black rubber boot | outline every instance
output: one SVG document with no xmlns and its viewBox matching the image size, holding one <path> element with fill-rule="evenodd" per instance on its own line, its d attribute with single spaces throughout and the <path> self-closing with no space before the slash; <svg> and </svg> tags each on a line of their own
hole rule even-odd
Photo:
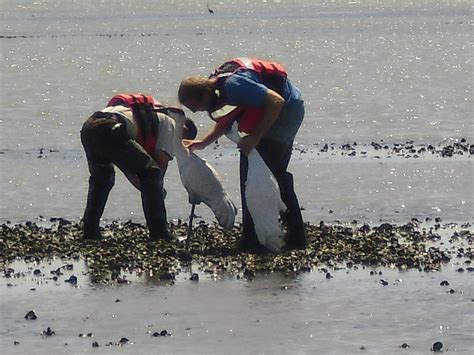
<svg viewBox="0 0 474 355">
<path fill-rule="evenodd" d="M 107 179 L 101 182 L 97 181 L 97 179 L 91 176 L 89 179 L 89 187 L 86 207 L 83 218 L 83 239 L 90 240 L 99 240 L 102 238 L 99 225 L 101 216 L 102 216 L 110 191 L 114 184 L 114 174 L 112 173 Z"/>
<path fill-rule="evenodd" d="M 285 237 L 286 245 L 289 249 L 305 249 L 308 244 L 304 224 L 302 223 L 292 224 L 291 216 L 287 225 L 287 232 Z"/>
<path fill-rule="evenodd" d="M 165 240 L 170 241 L 176 238 L 169 232 L 163 193 L 163 184 L 161 171 L 156 167 L 152 167 L 147 169 L 145 173 L 139 175 L 140 180 L 142 205 L 149 232 L 149 238 L 151 241 L 160 240 Z"/>
<path fill-rule="evenodd" d="M 265 251 L 265 247 L 258 241 L 258 238 L 255 232 L 246 232 L 244 227 L 244 229 L 242 237 L 239 242 L 239 249 L 246 252 L 260 253 Z"/>
<path fill-rule="evenodd" d="M 287 209 L 285 212 L 280 213 L 281 221 L 287 229 L 287 234 L 286 232 L 285 239 L 286 245 L 288 249 L 305 249 L 308 245 L 304 224 L 301 219 L 297 215 L 295 219 Z"/>
</svg>

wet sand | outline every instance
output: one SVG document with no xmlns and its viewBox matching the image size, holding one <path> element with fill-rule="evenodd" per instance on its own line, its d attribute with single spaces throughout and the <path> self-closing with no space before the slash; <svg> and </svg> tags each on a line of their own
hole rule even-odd
<svg viewBox="0 0 474 355">
<path fill-rule="evenodd" d="M 327 225 L 322 222 L 317 226 L 307 224 L 308 246 L 302 250 L 287 250 L 275 255 L 264 250 L 242 251 L 239 246 L 242 230 L 237 226 L 228 233 L 214 225 L 209 225 L 203 222 L 193 228 L 193 234 L 188 246 L 184 240 L 188 229 L 186 223 L 171 224 L 170 229 L 177 239 L 172 242 L 161 241 L 149 242 L 146 226 L 131 222 L 111 224 L 102 229 L 103 240 L 82 240 L 80 225 L 60 218 L 58 223 L 48 228 L 29 222 L 22 225 L 1 225 L 0 262 L 5 268 L 5 278 L 14 275 L 16 271 L 7 269 L 8 263 L 19 258 L 29 262 L 39 262 L 46 258 L 85 259 L 90 275 L 97 278 L 96 282 L 121 281 L 120 275 L 125 270 L 164 280 L 173 280 L 180 269 L 194 262 L 206 273 L 235 275 L 251 279 L 259 272 L 269 273 L 276 272 L 292 273 L 307 272 L 322 264 L 333 266 L 344 262 L 347 267 L 366 265 L 398 268 L 404 270 L 413 268 L 423 271 L 439 270 L 442 264 L 448 263 L 452 257 L 472 259 L 472 249 L 464 249 L 464 243 L 472 244 L 472 226 L 468 223 L 461 225 L 447 224 L 442 227 L 439 222 L 429 228 L 421 226 L 421 221 L 415 219 L 401 226 L 386 223 L 371 227 L 366 224 L 357 227 L 357 221 L 353 221 L 351 225 Z M 452 230 L 445 246 L 439 231 Z M 62 274 L 61 270 L 51 270 L 51 274 L 57 277 Z"/>
<path fill-rule="evenodd" d="M 472 274 L 472 226 L 439 223 L 421 224 L 415 221 L 402 226 L 384 224 L 372 227 L 352 225 L 308 226 L 310 245 L 306 251 L 288 251 L 278 255 L 240 253 L 233 247 L 238 230 L 225 237 L 217 228 L 205 225 L 197 226 L 189 254 L 184 251 L 184 242 L 146 244 L 144 227 L 132 224 L 116 224 L 105 227 L 103 242 L 82 242 L 78 240 L 77 224 L 61 220 L 47 229 L 33 224 L 2 227 L 2 252 L 0 261 L 4 268 L 0 280 L 2 321 L 0 327 L 2 349 L 9 353 L 38 352 L 71 353 L 84 352 L 145 354 L 150 352 L 183 353 L 242 353 L 407 354 L 428 353 L 434 341 L 442 342 L 445 350 L 468 354 L 472 349 L 471 335 L 473 291 Z M 176 235 L 185 235 L 185 225 L 172 227 Z M 33 311 L 37 319 L 23 319 L 29 311 Z"/>
<path fill-rule="evenodd" d="M 443 353 L 473 353 L 472 306 L 474 295 L 472 278 L 473 164 L 471 5 L 468 1 L 371 1 L 359 2 L 279 1 L 210 3 L 214 15 L 201 2 L 137 0 L 120 6 L 104 1 L 18 3 L 6 0 L 2 17 L 2 107 L 0 153 L 2 202 L 0 206 L 1 239 L 0 246 L 0 345 L 2 353 L 103 353 L 244 354 L 426 354 L 441 341 Z M 303 91 L 307 114 L 297 137 L 291 167 L 311 241 L 308 250 L 283 253 L 277 256 L 242 253 L 234 246 L 239 235 L 238 227 L 226 236 L 212 225 L 213 217 L 207 208 L 199 206 L 195 240 L 189 252 L 180 244 L 147 244 L 139 195 L 118 173 L 103 219 L 105 241 L 85 244 L 79 240 L 77 223 L 84 209 L 88 172 L 78 132 L 84 120 L 118 92 L 147 92 L 167 103 L 175 103 L 178 80 L 189 74 L 206 75 L 224 60 L 244 54 L 284 62 L 294 83 Z M 239 207 L 238 156 L 234 146 L 224 139 L 200 154 L 217 167 L 232 198 Z M 175 233 L 182 239 L 189 210 L 186 193 L 180 183 L 174 162 L 166 175 L 168 217 L 173 220 Z M 213 125 L 205 115 L 194 114 L 201 135 Z M 38 319 L 23 318 L 32 309 Z"/>
<path fill-rule="evenodd" d="M 420 143 L 401 142 L 384 144 L 380 141 L 348 143 L 310 143 L 299 142 L 295 145 L 289 170 L 295 175 L 295 188 L 302 206 L 304 219 L 312 223 L 357 220 L 361 222 L 377 223 L 384 222 L 402 224 L 414 217 L 421 219 L 428 217 L 433 219 L 439 217 L 449 221 L 462 223 L 472 221 L 474 206 L 471 196 L 473 192 L 471 143 L 470 139 L 452 139 L 444 142 Z M 5 150 L 0 156 L 0 163 L 3 169 L 0 184 L 4 202 L 0 207 L 0 222 L 26 222 L 33 218 L 46 219 L 54 216 L 78 221 L 83 211 L 87 188 L 88 172 L 83 149 L 65 149 L 51 146 L 28 149 Z M 116 183 L 112 191 L 103 218 L 106 223 L 115 220 L 144 222 L 139 194 L 118 171 Z M 223 137 L 218 144 L 198 154 L 208 160 L 220 172 L 224 186 L 236 205 L 240 207 L 240 198 L 238 174 L 238 153 L 232 143 Z M 186 219 L 190 210 L 186 192 L 180 182 L 176 165 L 172 161 L 167 172 L 164 185 L 168 192 L 166 202 L 169 219 Z M 206 207 L 198 206 L 196 213 L 206 221 L 214 221 L 213 213 Z"/>
</svg>

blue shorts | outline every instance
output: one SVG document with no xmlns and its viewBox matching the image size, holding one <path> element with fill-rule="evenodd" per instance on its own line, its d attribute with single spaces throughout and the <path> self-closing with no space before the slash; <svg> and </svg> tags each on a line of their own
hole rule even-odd
<svg viewBox="0 0 474 355">
<path fill-rule="evenodd" d="M 274 140 L 286 145 L 291 144 L 296 135 L 303 120 L 305 111 L 304 102 L 301 98 L 296 100 L 292 100 L 284 105 L 279 117 L 272 127 L 267 132 L 264 136 L 264 138 Z"/>
</svg>

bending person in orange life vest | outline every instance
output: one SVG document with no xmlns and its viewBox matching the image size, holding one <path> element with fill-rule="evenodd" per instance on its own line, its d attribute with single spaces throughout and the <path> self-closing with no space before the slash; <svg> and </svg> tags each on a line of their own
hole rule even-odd
<svg viewBox="0 0 474 355">
<path fill-rule="evenodd" d="M 248 134 L 238 145 L 241 152 L 240 167 L 240 181 L 243 215 L 243 234 L 241 245 L 245 250 L 259 247 L 252 219 L 247 208 L 245 197 L 245 184 L 248 168 L 247 156 L 252 149 L 257 149 L 277 180 L 283 201 L 287 207 L 287 212 L 281 217 L 288 229 L 286 241 L 289 248 L 304 248 L 307 244 L 304 226 L 298 200 L 294 190 L 292 174 L 287 171 L 292 151 L 293 142 L 304 116 L 304 104 L 300 92 L 288 79 L 285 70 L 281 64 L 245 58 L 237 58 L 223 64 L 208 78 L 193 76 L 183 80 L 179 89 L 179 101 L 192 111 L 207 111 L 215 121 L 219 111 L 225 111 L 229 104 L 237 108 L 218 119 L 212 130 L 202 139 L 189 142 L 188 147 L 192 150 L 203 149 L 225 133 L 236 120 L 240 130 Z"/>
<path fill-rule="evenodd" d="M 174 239 L 168 228 L 164 199 L 163 178 L 169 162 L 174 156 L 173 138 L 175 129 L 182 129 L 175 126 L 174 120 L 163 113 L 154 111 L 163 106 L 154 100 L 151 96 L 122 94 L 113 97 L 109 102 L 106 108 L 94 113 L 84 124 L 81 131 L 81 140 L 85 150 L 90 174 L 87 201 L 83 219 L 83 238 L 88 239 L 101 239 L 99 223 L 104 210 L 109 193 L 114 184 L 115 178 L 114 165 L 118 167 L 141 193 L 142 205 L 149 232 L 150 240 L 169 240 Z M 187 120 L 183 128 L 183 137 L 193 139 L 197 132 L 193 121 Z"/>
</svg>

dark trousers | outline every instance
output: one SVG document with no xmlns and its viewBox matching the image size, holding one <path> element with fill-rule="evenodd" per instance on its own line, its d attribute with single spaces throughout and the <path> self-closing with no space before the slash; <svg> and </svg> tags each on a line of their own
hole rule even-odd
<svg viewBox="0 0 474 355">
<path fill-rule="evenodd" d="M 84 237 L 92 239 L 100 238 L 99 222 L 104 210 L 109 193 L 115 182 L 114 164 L 126 174 L 136 175 L 139 179 L 143 210 L 151 238 L 157 238 L 168 233 L 168 229 L 163 194 L 163 177 L 161 171 L 149 154 L 128 134 L 125 128 L 124 118 L 117 114 L 97 112 L 84 123 L 81 132 L 81 141 L 85 150 L 90 174 L 87 201 L 83 219 L 84 227 Z"/>
<path fill-rule="evenodd" d="M 287 208 L 287 212 L 283 220 L 286 224 L 288 228 L 288 243 L 304 244 L 306 240 L 304 233 L 304 225 L 298 200 L 294 190 L 293 175 L 287 169 L 291 157 L 293 142 L 286 146 L 279 142 L 269 139 L 262 139 L 256 148 L 276 179 L 280 190 L 281 198 Z M 248 158 L 242 152 L 240 155 L 240 183 L 242 204 L 243 232 L 243 240 L 253 242 L 257 240 L 253 221 L 248 209 L 245 197 L 245 183 L 247 178 L 248 168 Z"/>
</svg>

